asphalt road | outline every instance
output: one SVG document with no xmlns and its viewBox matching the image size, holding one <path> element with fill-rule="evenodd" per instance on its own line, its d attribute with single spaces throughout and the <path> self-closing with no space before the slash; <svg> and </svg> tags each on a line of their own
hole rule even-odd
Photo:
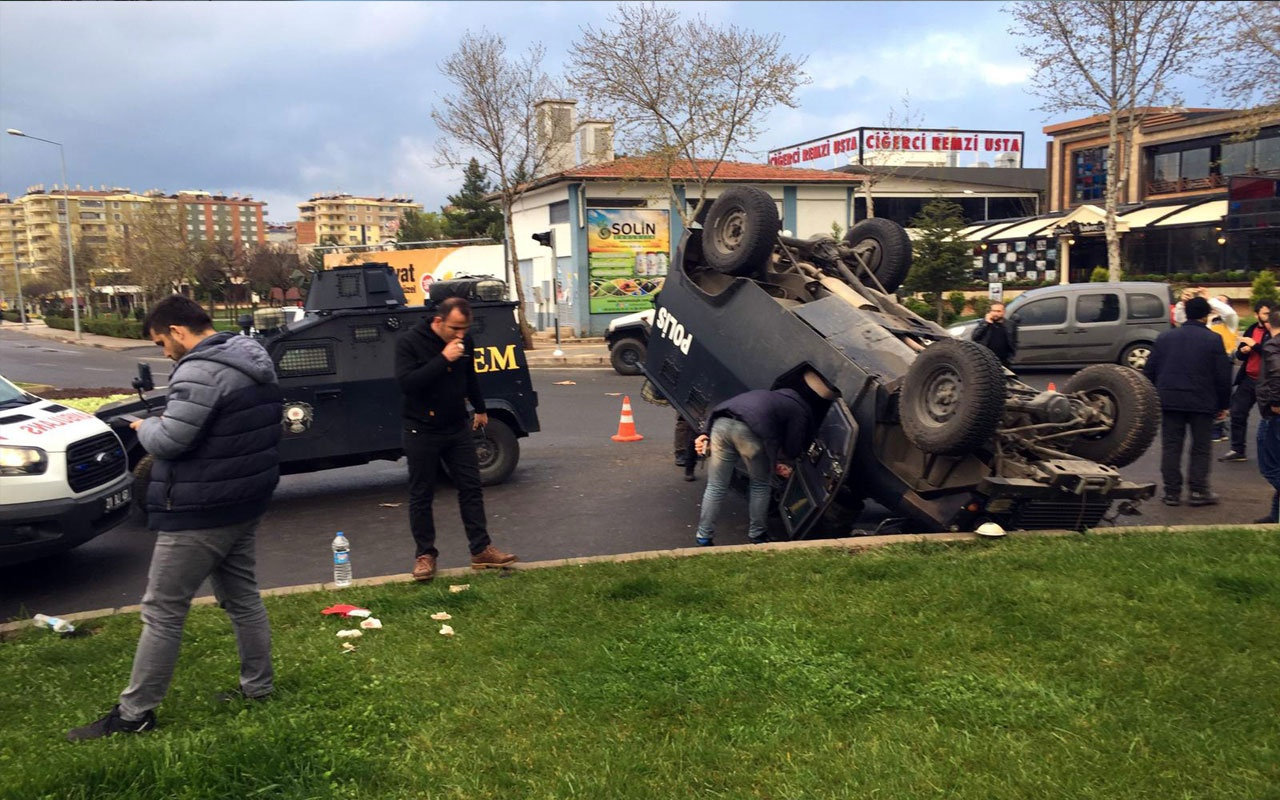
<svg viewBox="0 0 1280 800">
<path fill-rule="evenodd" d="M 673 411 L 644 403 L 639 396 L 641 379 L 618 376 L 609 368 L 536 369 L 533 382 L 539 394 L 542 431 L 521 441 L 521 461 L 511 481 L 485 491 L 490 530 L 497 544 L 529 561 L 679 547 L 691 544 L 705 472 L 690 484 L 672 463 Z M 406 470 L 403 460 L 283 478 L 259 533 L 259 576 L 264 588 L 327 581 L 331 575 L 330 540 L 341 529 L 352 542 L 355 575 L 362 577 L 409 572 L 413 554 L 407 519 Z M 38 613 L 58 614 L 137 603 L 144 588 L 153 534 L 132 521 L 66 554 L 0 571 L 0 620 Z M 152 346 L 121 354 L 42 342 L 14 348 L 10 336 L 0 337 L 0 371 L 12 378 L 69 386 L 127 386 L 139 356 L 154 358 Z M 1215 507 L 1170 509 L 1156 502 L 1143 505 L 1143 516 L 1122 518 L 1122 524 L 1245 523 L 1264 513 L 1270 490 L 1252 462 L 1213 465 L 1213 480 L 1225 503 Z M 445 484 L 437 491 L 437 521 L 442 568 L 466 565 L 466 548 L 453 488 Z M 745 503 L 737 498 L 726 501 L 718 541 L 728 544 L 745 543 Z M 615 443 L 623 395 L 629 394 L 641 442 Z M 1158 446 L 1122 472 L 1130 480 L 1158 482 Z M 1025 381 L 1039 387 L 1066 381 L 1067 372 L 1024 374 Z M 858 527 L 873 528 L 884 515 L 883 509 L 870 504 Z M 167 371 L 155 370 L 158 383 Z"/>
</svg>

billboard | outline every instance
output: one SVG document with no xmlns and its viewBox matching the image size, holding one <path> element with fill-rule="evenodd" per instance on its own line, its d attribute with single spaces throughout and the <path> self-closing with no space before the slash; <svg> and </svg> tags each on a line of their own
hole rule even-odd
<svg viewBox="0 0 1280 800">
<path fill-rule="evenodd" d="M 353 253 L 328 253 L 324 255 L 324 268 L 369 262 L 381 262 L 389 264 L 396 272 L 409 305 L 422 305 L 428 296 L 430 283 L 437 280 L 447 280 L 463 275 L 490 276 L 505 280 L 503 245 L 472 245 L 464 246 Z"/>
<path fill-rule="evenodd" d="M 629 208 L 625 209 L 602 209 L 587 209 L 588 236 L 589 312 L 594 313 L 619 313 L 640 311 L 653 307 L 653 297 L 661 288 L 668 270 L 670 249 L 670 212 L 666 210 Z"/>
<path fill-rule="evenodd" d="M 970 166 L 979 162 L 994 163 L 997 156 L 1014 155 L 1017 159 L 1017 166 L 1021 168 L 1025 133 L 1018 131 L 989 131 L 946 129 L 898 129 L 862 127 L 769 151 L 768 164 L 776 166 L 808 167 L 823 169 L 851 164 L 868 165 L 884 165 L 898 163 L 905 157 L 933 156 L 940 166 Z"/>
</svg>

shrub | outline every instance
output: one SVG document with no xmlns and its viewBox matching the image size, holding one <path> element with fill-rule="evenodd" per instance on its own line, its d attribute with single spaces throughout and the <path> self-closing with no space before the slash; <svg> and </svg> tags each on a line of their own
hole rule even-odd
<svg viewBox="0 0 1280 800">
<path fill-rule="evenodd" d="M 1274 303 L 1277 299 L 1277 289 L 1275 277 L 1270 270 L 1264 270 L 1259 272 L 1252 282 L 1251 297 L 1251 306 L 1255 307 L 1260 302 L 1266 300 Z"/>
<path fill-rule="evenodd" d="M 74 330 L 74 319 L 53 314 L 46 314 L 45 321 L 47 327 L 65 330 Z"/>
<path fill-rule="evenodd" d="M 908 297 L 903 300 L 903 304 L 914 313 L 926 319 L 932 319 L 936 310 L 928 303 L 915 297 Z"/>
<path fill-rule="evenodd" d="M 990 309 L 992 302 L 988 296 L 981 296 L 974 298 L 971 302 L 971 306 L 975 315 L 979 317 L 984 317 Z"/>
<path fill-rule="evenodd" d="M 1104 283 L 1109 281 L 1109 272 L 1107 268 L 1100 266 L 1095 266 L 1091 273 L 1090 282 Z"/>
<path fill-rule="evenodd" d="M 967 303 L 967 299 L 964 293 L 960 291 L 951 291 L 947 297 L 947 301 L 951 308 L 955 316 L 959 316 L 963 314 Z"/>
</svg>

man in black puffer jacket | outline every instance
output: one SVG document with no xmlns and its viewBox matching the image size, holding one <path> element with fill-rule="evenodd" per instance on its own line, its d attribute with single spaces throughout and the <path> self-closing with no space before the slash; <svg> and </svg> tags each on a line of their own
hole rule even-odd
<svg viewBox="0 0 1280 800">
<path fill-rule="evenodd" d="M 1144 371 L 1158 391 L 1162 413 L 1162 455 L 1161 468 L 1164 487 L 1163 503 L 1173 506 L 1180 505 L 1183 480 L 1181 461 L 1186 430 L 1191 430 L 1191 448 L 1187 477 L 1189 487 L 1188 504 L 1196 507 L 1218 503 L 1218 496 L 1209 490 L 1209 476 L 1211 461 L 1211 429 L 1214 419 L 1225 419 L 1231 393 L 1231 364 L 1218 335 L 1207 328 L 1206 321 L 1211 309 L 1208 301 L 1201 297 L 1193 297 L 1185 303 L 1186 324 L 1161 334 L 1157 339 Z"/>
<path fill-rule="evenodd" d="M 152 339 L 177 365 L 172 372 L 163 415 L 133 422 L 140 443 L 153 460 L 144 503 L 151 528 L 158 531 L 141 612 L 144 628 L 136 651 L 130 683 L 109 715 L 67 734 L 72 741 L 150 730 L 156 724 L 154 711 L 166 694 L 177 661 L 184 623 L 192 598 L 207 577 L 218 601 L 231 619 L 241 660 L 239 690 L 226 696 L 264 699 L 273 689 L 270 628 L 255 576 L 255 531 L 279 479 L 277 446 L 281 435 L 282 399 L 271 357 L 257 340 L 236 334 L 215 332 L 210 316 L 192 300 L 175 294 L 157 303 L 142 325 Z"/>
</svg>

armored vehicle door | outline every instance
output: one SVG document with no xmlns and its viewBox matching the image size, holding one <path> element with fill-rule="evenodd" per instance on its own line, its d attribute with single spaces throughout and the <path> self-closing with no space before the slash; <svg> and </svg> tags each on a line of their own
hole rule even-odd
<svg viewBox="0 0 1280 800">
<path fill-rule="evenodd" d="M 794 470 L 783 492 L 780 504 L 781 517 L 789 539 L 802 539 L 825 512 L 837 494 L 849 473 L 858 433 L 858 425 L 843 399 L 837 399 L 830 408 L 808 450 L 797 458 Z"/>
</svg>

